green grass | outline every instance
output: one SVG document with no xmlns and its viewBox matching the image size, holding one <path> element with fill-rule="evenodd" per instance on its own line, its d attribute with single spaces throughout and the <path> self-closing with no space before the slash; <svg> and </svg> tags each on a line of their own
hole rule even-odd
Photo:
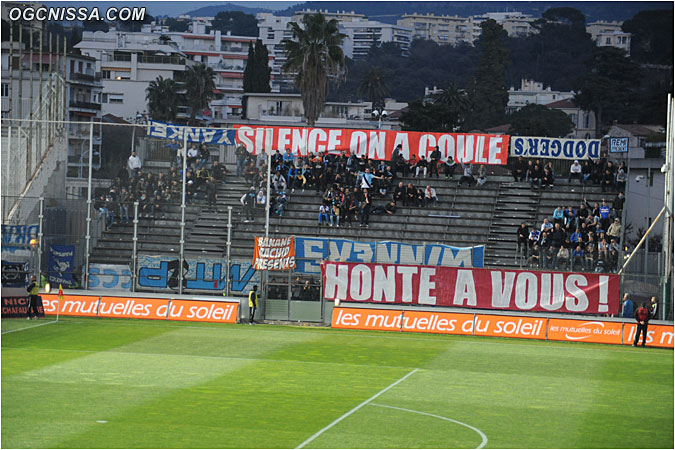
<svg viewBox="0 0 675 450">
<path fill-rule="evenodd" d="M 457 421 L 476 428 L 488 437 L 486 448 L 673 448 L 673 354 L 671 350 L 489 338 L 333 330 L 322 328 L 172 323 L 149 321 L 77 318 L 2 335 L 2 448 L 295 448 L 323 428 L 413 371 L 419 370 L 316 437 L 305 448 L 475 448 L 481 444 L 481 435 Z M 2 320 L 2 332 L 35 325 L 34 321 Z"/>
</svg>

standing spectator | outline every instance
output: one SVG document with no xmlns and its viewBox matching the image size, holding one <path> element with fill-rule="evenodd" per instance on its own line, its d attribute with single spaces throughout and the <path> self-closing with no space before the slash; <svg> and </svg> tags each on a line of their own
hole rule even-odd
<svg viewBox="0 0 675 450">
<path fill-rule="evenodd" d="M 621 227 L 620 220 L 617 218 L 615 218 L 614 221 L 609 227 L 607 231 L 607 236 L 611 237 L 609 238 L 615 239 L 617 243 L 620 243 Z"/>
<path fill-rule="evenodd" d="M 438 168 L 440 161 L 441 157 L 441 153 L 437 145 L 430 155 L 429 167 L 430 177 L 435 173 L 438 178 L 439 174 Z"/>
<path fill-rule="evenodd" d="M 277 201 L 276 214 L 283 218 L 283 213 L 287 203 L 287 199 L 286 194 L 287 193 L 283 192 L 278 196 L 278 197 Z"/>
<path fill-rule="evenodd" d="M 522 156 L 519 156 L 518 159 L 513 162 L 512 168 L 511 172 L 515 182 L 521 181 L 521 182 L 525 179 L 526 173 L 526 166 Z"/>
<path fill-rule="evenodd" d="M 236 176 L 238 177 L 242 176 L 244 172 L 246 159 L 250 156 L 244 145 L 241 142 L 240 145 L 236 148 L 235 152 L 236 162 Z"/>
<path fill-rule="evenodd" d="M 31 283 L 29 285 L 26 290 L 29 295 L 29 304 L 27 310 L 27 319 L 31 319 L 33 318 L 38 319 L 39 315 L 38 308 L 38 302 L 39 298 L 38 294 L 39 292 L 39 288 L 36 281 L 36 278 L 33 274 L 30 279 Z"/>
<path fill-rule="evenodd" d="M 552 216 L 554 225 L 555 224 L 561 224 L 561 226 L 564 222 L 564 212 L 561 206 L 558 206 L 553 212 Z"/>
<path fill-rule="evenodd" d="M 609 169 L 605 169 L 602 174 L 601 181 L 601 189 L 603 193 L 607 191 L 612 192 L 615 187 L 614 175 Z"/>
<path fill-rule="evenodd" d="M 206 145 L 207 144 L 202 144 L 199 146 L 198 159 L 198 167 L 199 169 L 203 169 L 207 164 L 210 157 L 210 153 Z"/>
<path fill-rule="evenodd" d="M 251 187 L 248 193 L 246 193 L 241 197 L 240 201 L 244 208 L 243 208 L 246 216 L 245 223 L 254 221 L 254 207 L 256 199 L 255 187 Z"/>
<path fill-rule="evenodd" d="M 367 189 L 363 189 L 363 194 L 361 204 L 361 221 L 360 225 L 367 227 L 369 226 L 369 218 L 371 211 L 372 204 L 370 196 Z"/>
<path fill-rule="evenodd" d="M 249 307 L 249 324 L 253 325 L 255 323 L 254 320 L 255 313 L 258 305 L 258 300 L 257 285 L 254 285 L 252 289 L 249 293 L 248 299 Z"/>
<path fill-rule="evenodd" d="M 633 312 L 634 306 L 633 301 L 629 298 L 629 294 L 625 292 L 621 306 L 622 310 L 621 311 L 621 317 L 626 318 L 633 318 L 634 314 L 634 310 Z"/>
<path fill-rule="evenodd" d="M 216 211 L 216 204 L 218 188 L 218 184 L 212 175 L 208 180 L 206 185 L 206 189 L 208 206 L 214 211 Z"/>
<path fill-rule="evenodd" d="M 578 160 L 575 160 L 573 164 L 571 165 L 568 180 L 568 182 L 571 182 L 572 178 L 574 178 L 578 179 L 580 184 L 584 183 L 583 182 L 582 172 L 582 168 Z"/>
<path fill-rule="evenodd" d="M 598 211 L 599 213 L 601 228 L 604 230 L 608 230 L 610 223 L 610 211 L 611 213 L 610 207 L 606 204 L 605 199 L 603 199 Z"/>
<path fill-rule="evenodd" d="M 124 223 L 127 224 L 129 223 L 129 210 L 130 198 L 129 194 L 126 189 L 127 188 L 122 187 L 120 192 L 119 199 L 120 223 L 124 220 Z"/>
<path fill-rule="evenodd" d="M 620 191 L 618 195 L 614 200 L 612 204 L 612 213 L 613 217 L 617 218 L 621 216 L 625 201 L 625 197 L 624 193 Z"/>
<path fill-rule="evenodd" d="M 650 314 L 644 302 L 637 310 L 634 315 L 637 322 L 637 326 L 633 343 L 633 347 L 636 347 L 639 341 L 640 335 L 642 332 L 642 347 L 645 347 L 646 338 L 647 338 L 648 323 L 650 319 Z"/>
<path fill-rule="evenodd" d="M 521 253 L 521 247 L 523 256 L 525 256 L 528 245 L 529 228 L 524 221 L 517 229 L 517 253 Z"/>
<path fill-rule="evenodd" d="M 129 176 L 135 179 L 137 178 L 140 171 L 142 167 L 141 159 L 137 156 L 135 151 L 132 151 L 131 155 L 128 159 L 127 165 Z"/>
<path fill-rule="evenodd" d="M 651 299 L 650 304 L 650 317 L 653 319 L 657 319 L 658 304 L 657 299 L 654 295 Z"/>
<path fill-rule="evenodd" d="M 625 188 L 627 179 L 627 175 L 623 167 L 621 166 L 620 166 L 617 171 L 616 175 L 615 186 L 616 191 L 620 192 L 621 193 L 625 191 Z"/>
</svg>

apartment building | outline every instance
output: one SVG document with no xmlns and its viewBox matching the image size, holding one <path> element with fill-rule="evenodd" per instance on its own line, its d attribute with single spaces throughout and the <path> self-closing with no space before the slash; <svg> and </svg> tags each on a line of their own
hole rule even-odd
<svg viewBox="0 0 675 450">
<path fill-rule="evenodd" d="M 24 49 L 19 52 L 19 45 L 15 41 L 12 50 L 12 68 L 10 72 L 10 42 L 2 42 L 2 117 L 8 119 L 26 118 L 39 104 L 40 93 L 50 76 L 50 70 L 61 72 L 66 82 L 66 101 L 67 165 L 66 172 L 68 177 L 87 177 L 90 130 L 90 122 L 100 122 L 102 85 L 100 74 L 96 72 L 96 59 L 86 56 L 69 53 L 65 55 L 65 72 L 63 72 L 63 53 L 33 52 L 31 61 L 30 54 Z M 101 139 L 100 128 L 95 127 L 92 142 L 93 152 L 92 165 L 94 169 L 100 168 L 101 161 L 100 156 Z"/>
<path fill-rule="evenodd" d="M 107 32 L 99 31 L 84 31 L 80 42 L 74 46 L 84 55 L 95 59 L 96 64 L 95 71 L 101 73 L 103 89 L 101 97 L 102 110 L 103 114 L 112 114 L 132 122 L 135 120 L 137 113 L 146 111 L 146 90 L 150 82 L 161 76 L 166 79 L 180 79 L 187 66 L 192 63 L 176 44 L 162 34 L 149 31 L 141 32 L 122 32 L 113 29 Z"/>
<path fill-rule="evenodd" d="M 561 100 L 570 99 L 574 97 L 575 93 L 574 91 L 565 92 L 552 90 L 550 86 L 544 88 L 543 83 L 532 80 L 522 79 L 519 90 L 512 86 L 508 91 L 509 97 L 506 110 L 507 114 L 512 113 L 529 104 L 546 105 Z"/>
</svg>

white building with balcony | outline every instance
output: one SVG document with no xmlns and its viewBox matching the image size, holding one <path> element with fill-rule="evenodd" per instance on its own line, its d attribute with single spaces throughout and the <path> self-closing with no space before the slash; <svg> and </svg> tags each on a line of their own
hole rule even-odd
<svg viewBox="0 0 675 450">
<path fill-rule="evenodd" d="M 561 100 L 574 98 L 575 92 L 573 91 L 566 92 L 552 90 L 550 86 L 544 88 L 543 83 L 532 80 L 522 79 L 520 88 L 516 90 L 513 86 L 508 90 L 509 98 L 506 110 L 508 114 L 512 113 L 529 104 L 546 105 Z"/>
</svg>

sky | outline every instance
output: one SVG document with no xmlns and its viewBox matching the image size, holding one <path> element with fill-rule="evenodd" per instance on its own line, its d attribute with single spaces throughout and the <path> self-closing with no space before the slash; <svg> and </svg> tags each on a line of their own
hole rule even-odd
<svg viewBox="0 0 675 450">
<path fill-rule="evenodd" d="M 142 1 L 126 1 L 122 2 L 106 1 L 86 1 L 82 2 L 74 1 L 48 1 L 42 2 L 48 6 L 82 6 L 91 7 L 96 6 L 104 9 L 111 6 L 146 7 L 146 11 L 153 16 L 161 15 L 176 16 L 180 14 L 206 6 L 219 5 L 230 3 L 255 8 L 266 8 L 272 10 L 278 10 L 285 9 L 293 5 L 302 2 L 298 1 L 228 1 L 230 0 L 216 1 L 154 0 L 146 0 Z"/>
</svg>

